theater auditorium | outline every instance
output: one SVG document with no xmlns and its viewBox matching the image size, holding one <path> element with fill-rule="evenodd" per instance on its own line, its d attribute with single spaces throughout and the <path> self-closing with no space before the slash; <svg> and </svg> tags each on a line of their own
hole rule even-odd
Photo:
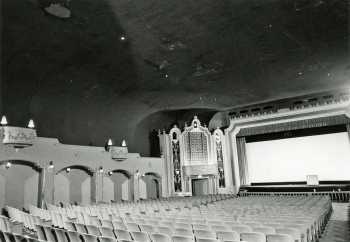
<svg viewBox="0 0 350 242">
<path fill-rule="evenodd" d="M 349 38 L 350 0 L 231 0 L 212 1 L 130 0 L 3 0 L 0 5 L 0 216 L 0 242 L 343 242 L 350 242 L 350 67 Z"/>
</svg>

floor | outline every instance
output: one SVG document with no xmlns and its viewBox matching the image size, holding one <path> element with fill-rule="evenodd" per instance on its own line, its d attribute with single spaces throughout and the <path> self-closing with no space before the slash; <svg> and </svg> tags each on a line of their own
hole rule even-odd
<svg viewBox="0 0 350 242">
<path fill-rule="evenodd" d="M 349 207 L 350 207 L 349 203 L 334 203 L 332 204 L 333 208 L 333 212 L 324 232 L 321 239 L 320 238 L 319 242 L 350 242 L 350 230 L 349 223 L 350 211 Z"/>
</svg>

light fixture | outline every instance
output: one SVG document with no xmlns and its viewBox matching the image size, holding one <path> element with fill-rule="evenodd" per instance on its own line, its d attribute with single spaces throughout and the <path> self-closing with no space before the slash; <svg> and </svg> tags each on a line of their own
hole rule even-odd
<svg viewBox="0 0 350 242">
<path fill-rule="evenodd" d="M 122 147 L 126 147 L 127 145 L 125 140 L 122 140 L 122 144 L 121 145 Z"/>
<path fill-rule="evenodd" d="M 113 144 L 112 140 L 110 138 L 107 143 L 108 146 L 112 146 Z"/>
<path fill-rule="evenodd" d="M 108 174 L 110 176 L 114 175 L 113 174 L 113 171 L 109 171 Z"/>
<path fill-rule="evenodd" d="M 33 129 L 35 128 L 35 125 L 33 119 L 30 119 L 28 123 L 28 126 L 26 127 Z"/>
<path fill-rule="evenodd" d="M 99 168 L 99 172 L 102 173 L 104 172 L 103 167 L 101 165 Z"/>
<path fill-rule="evenodd" d="M 69 166 L 67 169 L 66 167 L 66 171 L 68 174 L 71 170 L 71 168 Z"/>
<path fill-rule="evenodd" d="M 105 145 L 105 151 L 109 151 L 111 146 L 113 145 L 112 139 L 109 138 L 106 144 Z"/>
<path fill-rule="evenodd" d="M 13 164 L 9 161 L 7 162 L 5 167 L 7 168 L 5 169 L 9 169 L 12 165 Z"/>
<path fill-rule="evenodd" d="M 50 161 L 49 164 L 48 168 L 51 169 L 55 168 L 54 167 L 53 161 Z"/>
<path fill-rule="evenodd" d="M 121 41 L 125 41 L 126 39 L 126 38 L 123 34 L 120 38 Z"/>
<path fill-rule="evenodd" d="M 6 126 L 8 124 L 7 119 L 5 115 L 3 115 L 1 119 L 0 123 L 2 126 Z"/>
</svg>

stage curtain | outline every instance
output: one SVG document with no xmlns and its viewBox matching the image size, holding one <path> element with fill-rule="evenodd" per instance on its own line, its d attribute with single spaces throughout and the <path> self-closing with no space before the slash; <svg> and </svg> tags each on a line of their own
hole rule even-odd
<svg viewBox="0 0 350 242">
<path fill-rule="evenodd" d="M 237 137 L 237 145 L 238 161 L 239 167 L 240 181 L 241 185 L 248 185 L 249 183 L 248 176 L 248 167 L 246 153 L 246 141 L 245 137 Z"/>
<path fill-rule="evenodd" d="M 346 127 L 349 138 L 350 140 L 350 124 L 348 124 L 350 123 L 346 124 Z"/>
</svg>

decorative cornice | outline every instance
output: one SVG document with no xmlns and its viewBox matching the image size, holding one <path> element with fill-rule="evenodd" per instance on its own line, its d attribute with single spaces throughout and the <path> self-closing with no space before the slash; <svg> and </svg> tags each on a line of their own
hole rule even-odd
<svg viewBox="0 0 350 242">
<path fill-rule="evenodd" d="M 323 127 L 330 126 L 345 124 L 349 124 L 350 120 L 347 116 L 343 115 L 338 115 L 336 116 L 332 116 L 316 118 L 310 119 L 300 120 L 289 122 L 273 124 L 244 128 L 240 129 L 237 135 L 237 137 L 249 136 L 254 135 L 272 133 L 302 129 L 311 128 Z"/>
<path fill-rule="evenodd" d="M 261 117 L 262 118 L 271 116 L 278 113 L 291 113 L 298 112 L 304 110 L 306 111 L 323 107 L 342 104 L 350 104 L 350 94 L 342 92 L 341 93 L 329 94 L 322 94 L 314 95 L 311 97 L 305 98 L 307 97 L 294 98 L 290 100 L 284 101 L 277 101 L 265 104 L 255 105 L 250 106 L 236 109 L 228 113 L 231 120 L 242 120 Z"/>
</svg>

